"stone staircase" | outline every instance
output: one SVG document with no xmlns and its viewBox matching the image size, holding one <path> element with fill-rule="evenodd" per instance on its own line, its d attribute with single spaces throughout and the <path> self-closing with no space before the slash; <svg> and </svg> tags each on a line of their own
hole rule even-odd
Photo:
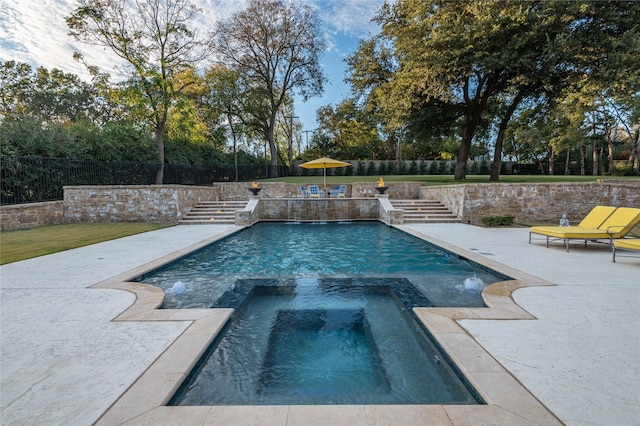
<svg viewBox="0 0 640 426">
<path fill-rule="evenodd" d="M 235 224 L 235 211 L 244 209 L 248 201 L 202 201 L 191 208 L 179 223 L 182 224 Z"/>
<path fill-rule="evenodd" d="M 459 223 L 462 221 L 457 217 L 446 207 L 440 201 L 428 200 L 403 200 L 389 199 L 395 209 L 400 209 L 404 210 L 404 224 L 419 223 Z"/>
</svg>

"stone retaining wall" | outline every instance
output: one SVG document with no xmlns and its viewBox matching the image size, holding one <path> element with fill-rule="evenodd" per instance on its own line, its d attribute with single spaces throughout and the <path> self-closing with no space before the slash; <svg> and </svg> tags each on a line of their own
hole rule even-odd
<svg viewBox="0 0 640 426">
<path fill-rule="evenodd" d="M 64 201 L 53 201 L 51 202 L 46 202 L 12 205 L 1 206 L 0 211 L 0 230 L 12 230 L 67 223 L 64 213 Z"/>
<path fill-rule="evenodd" d="M 201 201 L 208 200 L 216 200 L 220 198 L 219 189 L 212 187 L 184 186 L 180 185 L 160 185 L 138 186 L 70 186 L 64 188 L 65 217 L 69 223 L 80 222 L 145 222 L 176 223 L 189 208 Z"/>
<path fill-rule="evenodd" d="M 528 223 L 556 223 L 563 213 L 567 213 L 571 221 L 578 222 L 596 205 L 626 206 L 640 208 L 640 179 L 626 180 L 606 180 L 590 183 L 494 184 L 467 184 L 436 186 L 423 186 L 417 182 L 389 183 L 388 199 L 420 199 L 440 200 L 465 223 L 480 224 L 481 218 L 489 216 L 514 216 L 516 221 Z M 63 223 L 86 222 L 154 222 L 177 223 L 190 208 L 201 201 L 249 200 L 248 183 L 217 183 L 212 186 L 151 185 L 147 186 L 65 186 L 64 201 L 16 205 L 0 206 L 0 230 L 8 230 Z M 271 220 L 282 214 L 289 220 L 306 220 L 379 219 L 389 223 L 397 223 L 401 220 L 396 210 L 393 217 L 384 208 L 381 217 L 373 183 L 353 183 L 348 185 L 347 198 L 334 200 L 343 203 L 327 204 L 325 210 L 320 209 L 321 200 L 313 200 L 316 209 L 296 210 L 302 199 L 295 199 L 300 195 L 299 184 L 269 183 L 260 184 L 264 188 L 259 195 L 260 207 L 246 214 L 244 221 Z"/>
<path fill-rule="evenodd" d="M 421 198 L 439 200 L 443 201 L 464 223 L 479 224 L 482 217 L 493 216 L 514 216 L 517 222 L 534 223 L 557 223 L 564 212 L 572 222 L 579 222 L 595 205 L 609 205 L 619 207 L 631 207 L 640 208 L 640 180 L 603 180 L 598 182 L 588 183 L 495 184 L 471 184 L 425 187 L 421 188 Z"/>
</svg>

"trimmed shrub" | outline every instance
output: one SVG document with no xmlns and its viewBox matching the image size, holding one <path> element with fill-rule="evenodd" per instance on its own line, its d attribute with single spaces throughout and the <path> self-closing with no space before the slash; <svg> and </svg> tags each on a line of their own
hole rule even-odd
<svg viewBox="0 0 640 426">
<path fill-rule="evenodd" d="M 514 220 L 514 216 L 490 216 L 481 218 L 482 225 L 489 227 L 508 226 L 512 225 Z"/>
</svg>

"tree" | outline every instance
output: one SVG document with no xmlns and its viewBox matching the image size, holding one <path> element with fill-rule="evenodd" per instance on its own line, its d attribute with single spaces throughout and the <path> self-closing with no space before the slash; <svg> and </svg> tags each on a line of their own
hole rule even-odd
<svg viewBox="0 0 640 426">
<path fill-rule="evenodd" d="M 5 61 L 0 68 L 0 115 L 4 118 L 27 113 L 29 100 L 28 99 L 33 89 L 32 70 L 28 64 L 24 63 L 17 63 L 14 61 Z"/>
<path fill-rule="evenodd" d="M 331 139 L 333 147 L 332 154 L 326 153 L 322 155 L 334 155 L 340 158 L 360 159 L 369 158 L 385 158 L 379 154 L 386 149 L 385 148 L 378 134 L 376 123 L 371 114 L 368 114 L 359 107 L 354 99 L 348 98 L 334 107 L 327 105 L 318 109 L 316 113 L 318 124 L 317 131 L 322 133 Z"/>
<path fill-rule="evenodd" d="M 38 67 L 34 72 L 29 65 L 12 61 L 7 61 L 0 66 L 0 116 L 7 118 L 28 115 L 46 122 L 68 122 L 83 119 L 97 120 L 98 116 L 98 94 L 92 85 L 82 81 L 74 74 L 66 73 L 56 68 L 49 70 L 43 67 Z"/>
<path fill-rule="evenodd" d="M 204 98 L 206 103 L 209 107 L 209 122 L 213 125 L 222 125 L 220 118 L 225 121 L 231 133 L 235 172 L 235 179 L 237 182 L 239 177 L 238 168 L 237 143 L 238 136 L 244 132 L 243 125 L 245 118 L 243 113 L 242 102 L 248 98 L 244 96 L 240 76 L 238 73 L 228 68 L 220 66 L 214 66 L 206 71 L 204 80 L 206 88 Z"/>
<path fill-rule="evenodd" d="M 280 155 L 274 136 L 278 111 L 296 89 L 305 99 L 322 93 L 324 78 L 318 58 L 324 49 L 324 42 L 320 34 L 315 11 L 311 6 L 293 2 L 250 0 L 248 7 L 219 24 L 217 49 L 228 67 L 236 71 L 247 81 L 248 92 L 256 105 L 248 111 L 252 116 L 251 124 L 263 134 L 269 144 L 271 155 L 272 174 L 277 175 L 278 159 Z"/>
<path fill-rule="evenodd" d="M 126 0 L 79 0 L 80 5 L 66 20 L 70 33 L 76 40 L 93 45 L 107 47 L 128 64 L 132 92 L 138 93 L 138 101 L 144 102 L 145 118 L 153 125 L 158 155 L 159 165 L 155 180 L 155 184 L 162 184 L 164 171 L 164 136 L 169 110 L 180 97 L 182 92 L 194 82 L 184 79 L 176 80 L 176 76 L 206 57 L 210 52 L 210 44 L 208 38 L 200 38 L 197 32 L 189 26 L 199 10 L 188 0 L 141 0 L 133 2 Z"/>
<path fill-rule="evenodd" d="M 410 119 L 413 112 L 428 109 L 444 110 L 449 124 L 461 121 L 461 141 L 458 153 L 454 178 L 460 180 L 465 178 L 466 163 L 470 153 L 472 140 L 492 99 L 508 92 L 514 93 L 505 112 L 509 117 L 525 95 L 521 88 L 514 90 L 513 86 L 519 77 L 540 74 L 539 52 L 544 47 L 545 37 L 554 36 L 553 32 L 544 33 L 536 30 L 539 20 L 536 3 L 488 1 L 461 2 L 404 0 L 391 7 L 383 8 L 377 19 L 383 28 L 383 36 L 392 41 L 399 66 L 386 88 L 387 107 L 399 111 L 398 121 Z"/>
<path fill-rule="evenodd" d="M 499 1 L 400 0 L 393 5 L 385 4 L 376 18 L 382 29 L 374 44 L 362 43 L 350 66 L 355 67 L 350 79 L 355 89 L 366 90 L 368 99 L 384 112 L 391 126 L 409 128 L 409 134 L 418 135 L 417 128 L 430 126 L 447 133 L 458 125 L 460 129 L 460 147 L 456 161 L 455 179 L 464 179 L 466 162 L 470 153 L 472 140 L 484 122 L 496 121 L 497 130 L 495 166 L 492 176 L 496 180 L 500 167 L 502 145 L 509 122 L 523 102 L 555 97 L 572 82 L 585 74 L 592 81 L 608 83 L 621 80 L 631 83 L 638 75 L 632 61 L 638 45 L 637 25 L 639 5 L 635 2 L 592 2 L 558 1 L 551 2 Z"/>
</svg>

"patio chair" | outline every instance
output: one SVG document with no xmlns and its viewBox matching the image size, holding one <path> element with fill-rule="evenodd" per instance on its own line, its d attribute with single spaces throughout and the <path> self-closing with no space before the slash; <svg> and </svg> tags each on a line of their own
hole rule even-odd
<svg viewBox="0 0 640 426">
<path fill-rule="evenodd" d="M 324 192 L 319 189 L 318 185 L 309 185 L 309 189 L 310 197 L 313 198 L 317 198 L 322 197 L 324 196 Z"/>
<path fill-rule="evenodd" d="M 302 197 L 310 197 L 310 192 L 306 189 L 304 185 L 301 185 L 300 188 L 300 190 Z"/>
<path fill-rule="evenodd" d="M 616 263 L 616 254 L 617 250 L 629 251 L 638 252 L 640 253 L 640 238 L 627 238 L 623 239 L 618 239 L 613 242 L 613 255 L 612 261 Z M 621 257 L 624 255 L 618 255 Z M 627 257 L 633 257 L 632 255 Z"/>
<path fill-rule="evenodd" d="M 560 239 L 564 240 L 566 251 L 569 252 L 569 244 L 570 240 L 584 240 L 586 245 L 588 241 L 609 240 L 610 249 L 612 250 L 613 246 L 613 240 L 624 237 L 634 226 L 640 222 L 640 209 L 624 207 L 616 208 L 612 207 L 598 206 L 591 211 L 579 225 L 575 226 L 543 226 L 530 228 L 529 237 L 529 243 L 531 243 L 531 234 L 537 234 L 546 236 L 548 248 L 550 239 Z M 608 209 L 612 209 L 611 213 L 607 214 Z"/>
<path fill-rule="evenodd" d="M 347 186 L 345 185 L 340 185 L 338 195 L 336 196 L 341 197 L 345 197 L 346 195 Z"/>
<path fill-rule="evenodd" d="M 332 189 L 332 190 L 329 191 L 330 196 L 333 197 L 344 197 L 346 193 L 346 185 L 334 185 Z"/>
</svg>

